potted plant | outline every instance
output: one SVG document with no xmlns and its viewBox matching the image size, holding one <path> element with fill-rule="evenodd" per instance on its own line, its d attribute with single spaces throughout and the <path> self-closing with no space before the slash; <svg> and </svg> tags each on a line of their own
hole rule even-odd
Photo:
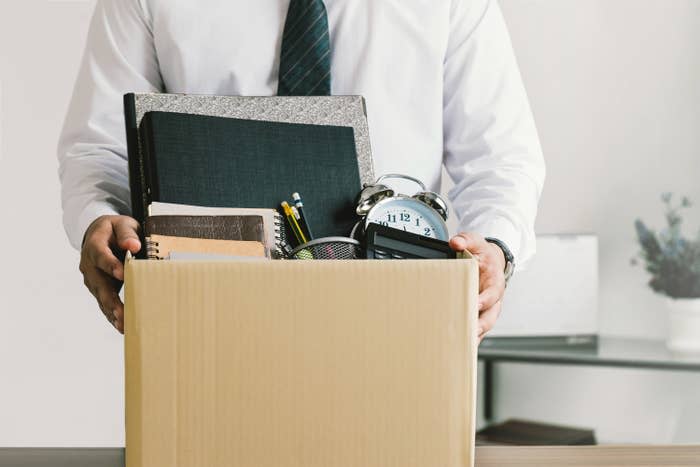
<svg viewBox="0 0 700 467">
<path fill-rule="evenodd" d="M 635 224 L 637 235 L 641 248 L 639 255 L 651 277 L 649 285 L 654 291 L 666 296 L 669 315 L 669 332 L 667 344 L 672 351 L 682 352 L 700 353 L 700 231 L 694 239 L 685 238 L 681 230 L 682 221 L 681 210 L 690 208 L 693 204 L 685 197 L 678 203 L 674 205 L 672 193 L 663 193 L 662 200 L 666 209 L 665 215 L 667 226 L 658 233 L 648 227 L 640 220 L 636 220 Z"/>
</svg>

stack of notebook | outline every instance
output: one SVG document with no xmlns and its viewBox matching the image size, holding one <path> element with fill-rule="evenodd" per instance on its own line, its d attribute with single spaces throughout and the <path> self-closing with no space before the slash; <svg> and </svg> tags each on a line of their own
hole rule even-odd
<svg viewBox="0 0 700 467">
<path fill-rule="evenodd" d="M 149 207 L 149 214 L 145 223 L 146 251 L 148 259 L 192 259 L 195 254 L 203 257 L 266 258 L 277 258 L 282 254 L 283 234 L 281 230 L 281 218 L 274 209 L 211 208 L 154 202 Z"/>
<path fill-rule="evenodd" d="M 348 236 L 356 220 L 355 199 L 368 175 L 366 168 L 361 174 L 360 153 L 355 143 L 365 144 L 357 137 L 356 130 L 366 131 L 366 118 L 362 99 L 335 98 L 251 98 L 197 97 L 196 101 L 180 95 L 130 95 L 125 98 L 133 213 L 152 243 L 151 257 L 164 257 L 176 240 L 166 237 L 196 239 L 186 241 L 189 248 L 212 254 L 228 253 L 238 256 L 261 256 L 260 245 L 239 242 L 263 243 L 264 257 L 275 257 L 281 247 L 268 237 L 274 211 L 293 192 L 303 192 L 305 204 L 310 207 L 308 216 L 317 237 Z M 281 121 L 280 114 L 291 120 L 309 122 L 316 113 L 322 122 L 328 113 L 342 115 L 339 121 L 356 122 L 359 118 L 365 125 L 316 124 Z M 198 207 L 252 209 L 257 211 L 233 211 L 164 210 L 156 202 Z M 255 105 L 245 111 L 249 118 L 231 118 L 229 105 L 237 105 L 242 101 Z M 262 120 L 272 111 L 257 114 L 255 108 L 276 108 L 275 121 Z M 263 217 L 262 228 L 268 236 L 259 238 L 255 226 L 261 226 L 259 217 Z M 182 250 L 184 240 L 178 240 L 177 249 Z M 154 216 L 186 216 L 168 219 Z M 199 220 L 192 216 L 207 216 Z M 212 111 L 203 112 L 202 106 Z"/>
</svg>

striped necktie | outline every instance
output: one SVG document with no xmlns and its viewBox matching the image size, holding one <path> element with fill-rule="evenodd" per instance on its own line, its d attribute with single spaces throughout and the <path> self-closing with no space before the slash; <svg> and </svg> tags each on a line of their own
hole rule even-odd
<svg viewBox="0 0 700 467">
<path fill-rule="evenodd" d="M 282 96 L 297 95 L 330 95 L 331 89 L 331 64 L 329 30 L 326 10 L 322 0 L 291 0 L 285 24 L 281 49 L 279 79 L 278 95 Z"/>
</svg>

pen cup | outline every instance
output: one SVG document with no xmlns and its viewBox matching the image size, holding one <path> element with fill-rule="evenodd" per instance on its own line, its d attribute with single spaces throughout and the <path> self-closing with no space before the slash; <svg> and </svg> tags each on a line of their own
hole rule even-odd
<svg viewBox="0 0 700 467">
<path fill-rule="evenodd" d="M 361 258 L 362 248 L 360 242 L 351 238 L 343 237 L 324 237 L 307 242 L 297 247 L 290 254 L 288 258 L 298 260 L 348 260 Z"/>
</svg>

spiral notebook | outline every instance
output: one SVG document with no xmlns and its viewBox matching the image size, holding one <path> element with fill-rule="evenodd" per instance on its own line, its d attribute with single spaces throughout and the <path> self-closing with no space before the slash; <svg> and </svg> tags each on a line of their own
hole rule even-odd
<svg viewBox="0 0 700 467">
<path fill-rule="evenodd" d="M 247 257 L 266 257 L 265 245 L 261 242 L 251 241 L 208 239 L 157 235 L 153 234 L 147 237 L 147 255 L 148 259 L 156 259 L 160 260 L 171 259 L 171 254 L 194 254 L 198 253 L 208 255 L 208 254 L 223 255 L 234 258 Z"/>
<path fill-rule="evenodd" d="M 282 256 L 282 249 L 286 242 L 282 216 L 274 209 L 260 208 L 218 208 L 155 202 L 148 207 L 148 215 L 145 225 L 146 242 L 151 241 L 154 235 L 211 240 L 247 242 L 255 242 L 262 245 L 265 257 L 278 258 Z M 221 253 L 218 251 L 200 251 L 190 249 L 186 252 Z M 202 248 L 211 247 L 212 243 L 202 242 Z"/>
</svg>

